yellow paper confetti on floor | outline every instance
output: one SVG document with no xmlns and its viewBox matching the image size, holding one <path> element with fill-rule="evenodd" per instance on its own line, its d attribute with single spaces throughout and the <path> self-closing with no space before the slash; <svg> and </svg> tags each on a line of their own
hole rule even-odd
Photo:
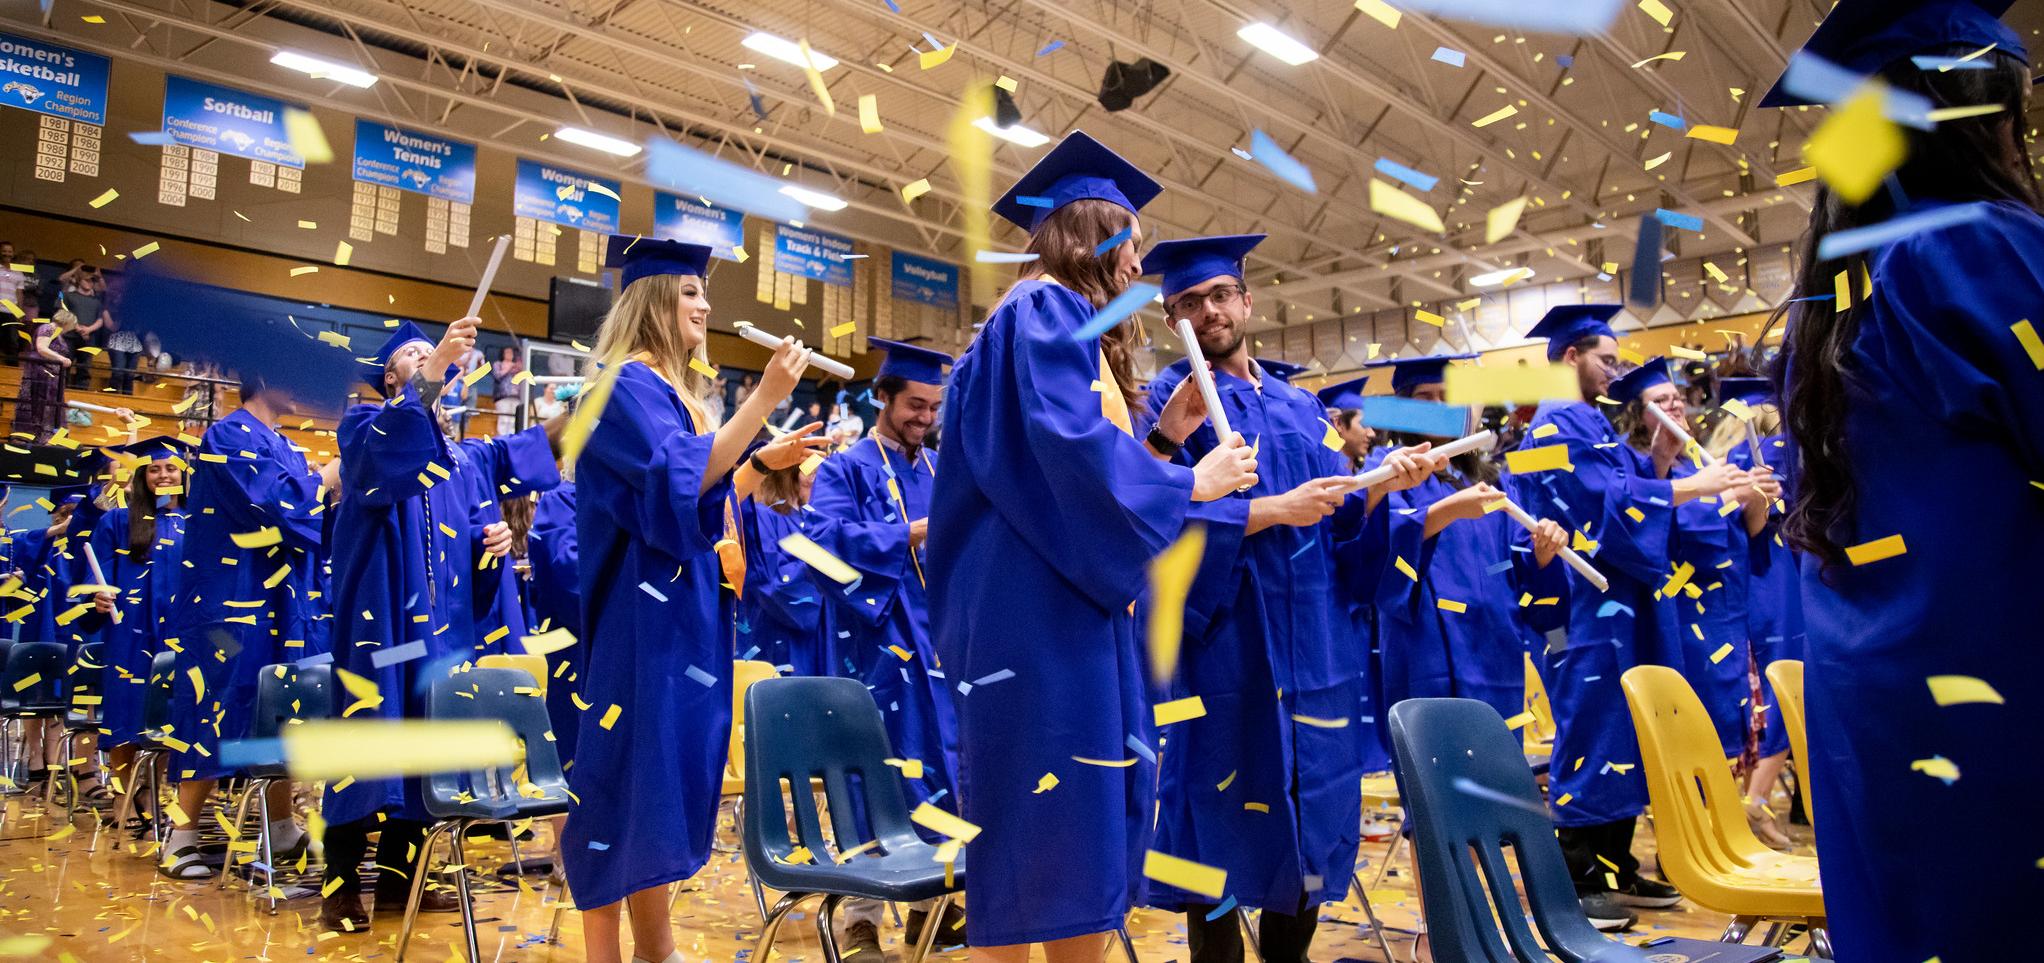
<svg viewBox="0 0 2044 963">
<path fill-rule="evenodd" d="M 1373 178 L 1370 183 L 1370 206 L 1374 212 L 1437 233 L 1444 233 L 1446 229 L 1438 213 L 1421 199 L 1405 193 L 1385 182 Z"/>
<path fill-rule="evenodd" d="M 1902 132 L 1884 114 L 1882 89 L 1871 84 L 1832 112 L 1810 137 L 1804 151 L 1817 173 L 1840 198 L 1852 204 L 1862 203 L 1878 189 L 1882 180 L 1904 160 L 1908 145 Z"/>
<path fill-rule="evenodd" d="M 2005 704 L 2003 697 L 1987 682 L 1976 677 L 1961 675 L 1938 675 L 1927 677 L 1926 681 L 1934 699 L 1939 706 L 1981 703 Z"/>
<path fill-rule="evenodd" d="M 982 828 L 925 801 L 912 811 L 910 818 L 913 823 L 962 842 L 969 843 L 980 834 Z"/>
<path fill-rule="evenodd" d="M 1443 387 L 1445 400 L 1453 405 L 1480 406 L 1512 404 L 1528 405 L 1552 399 L 1573 400 L 1580 398 L 1580 384 L 1573 368 L 1563 364 L 1521 365 L 1452 365 L 1444 372 Z"/>
<path fill-rule="evenodd" d="M 1513 116 L 1518 112 L 1517 107 L 1509 104 L 1472 122 L 1473 127 L 1481 128 Z"/>
<path fill-rule="evenodd" d="M 2015 336 L 2033 365 L 2039 370 L 2044 370 L 2044 342 L 2029 320 L 2022 320 L 2012 325 L 2011 330 Z"/>
<path fill-rule="evenodd" d="M 1183 890 L 1218 900 L 1224 895 L 1227 874 L 1225 870 L 1172 856 L 1149 849 L 1145 857 L 1143 872 L 1145 877 Z"/>
<path fill-rule="evenodd" d="M 1898 534 L 1845 548 L 1849 561 L 1856 566 L 1868 564 L 1906 554 L 1906 545 L 1902 535 Z"/>
<path fill-rule="evenodd" d="M 496 720 L 316 720 L 286 727 L 282 738 L 285 758 L 295 779 L 320 780 L 390 778 L 514 764 L 522 757 L 518 741 L 512 729 Z"/>
<path fill-rule="evenodd" d="M 1736 129 L 1718 126 L 1706 125 L 1696 125 L 1686 133 L 1686 137 L 1723 145 L 1730 145 L 1734 144 L 1739 133 Z"/>
<path fill-rule="evenodd" d="M 1202 698 L 1197 695 L 1159 703 L 1154 708 L 1155 724 L 1159 727 L 1203 717 L 1207 714 Z"/>
<path fill-rule="evenodd" d="M 1572 470 L 1567 445 L 1550 445 L 1511 451 L 1506 456 L 1509 470 L 1515 474 L 1525 474 L 1550 470 Z"/>
<path fill-rule="evenodd" d="M 1486 216 L 1485 243 L 1490 244 L 1496 243 L 1514 232 L 1528 202 L 1528 198 L 1520 197 L 1500 205 L 1490 210 Z"/>
<path fill-rule="evenodd" d="M 1160 686 L 1169 682 L 1175 673 L 1182 642 L 1184 607 L 1192 582 L 1204 553 L 1205 533 L 1203 525 L 1187 525 L 1181 535 L 1172 545 L 1149 562 L 1148 569 L 1151 598 L 1146 636 L 1153 679 Z"/>
</svg>

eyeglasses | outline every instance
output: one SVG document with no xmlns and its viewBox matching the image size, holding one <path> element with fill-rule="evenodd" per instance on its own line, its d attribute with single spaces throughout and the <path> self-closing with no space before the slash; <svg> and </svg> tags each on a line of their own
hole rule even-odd
<svg viewBox="0 0 2044 963">
<path fill-rule="evenodd" d="M 1243 293 L 1243 288 L 1233 285 L 1221 285 L 1201 294 L 1191 294 L 1182 296 L 1166 305 L 1175 318 L 1189 316 L 1199 309 L 1203 303 L 1210 308 L 1217 310 L 1231 306 Z"/>
</svg>

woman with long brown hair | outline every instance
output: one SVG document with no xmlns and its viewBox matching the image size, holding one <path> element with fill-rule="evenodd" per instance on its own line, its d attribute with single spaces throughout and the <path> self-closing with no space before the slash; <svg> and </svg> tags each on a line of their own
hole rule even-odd
<svg viewBox="0 0 2044 963">
<path fill-rule="evenodd" d="M 2023 35 L 1998 20 L 2010 0 L 1874 4 L 1845 0 L 1820 25 L 1806 51 L 1878 81 L 1851 92 L 1908 115 L 1960 108 L 1959 118 L 1896 125 L 1907 155 L 1872 193 L 1849 198 L 1827 186 L 1817 191 L 1779 373 L 1797 477 L 1785 534 L 1803 563 L 1809 773 L 1825 902 L 1838 960 L 1893 961 L 2002 959 L 2012 954 L 2009 924 L 2035 911 L 2044 826 L 2023 802 L 2044 795 L 2044 769 L 2023 742 L 2038 731 L 2035 708 L 2044 702 L 2044 658 L 2032 600 L 2044 557 L 2044 420 L 2044 225 L 2027 142 L 2032 81 Z M 1838 245 L 1847 230 L 1920 215 L 1938 222 L 1884 243 Z M 1842 98 L 1792 75 L 1762 105 L 1787 107 Z M 1936 837 L 1923 840 L 1925 814 L 1935 814 Z"/>
<path fill-rule="evenodd" d="M 927 542 L 933 632 L 948 676 L 959 682 L 962 816 L 983 829 L 970 844 L 967 930 L 975 961 L 1020 962 L 1041 941 L 1051 963 L 1098 963 L 1106 934 L 1120 928 L 1143 871 L 1157 770 L 1135 604 L 1145 591 L 1147 562 L 1201 520 L 1209 541 L 1240 542 L 1249 502 L 1222 497 L 1254 482 L 1254 456 L 1237 434 L 1190 470 L 1162 460 L 1168 453 L 1134 438 L 1129 413 L 1142 400 L 1132 361 L 1136 324 L 1127 320 L 1097 335 L 1084 330 L 1096 313 L 1140 276 L 1138 210 L 1160 191 L 1155 182 L 1087 135 L 1075 131 L 1015 184 L 994 210 L 1030 233 L 1029 261 L 953 370 L 942 432 L 952 454 L 936 481 Z M 1164 409 L 1158 431 L 1174 449 L 1204 417 L 1188 378 Z"/>
</svg>

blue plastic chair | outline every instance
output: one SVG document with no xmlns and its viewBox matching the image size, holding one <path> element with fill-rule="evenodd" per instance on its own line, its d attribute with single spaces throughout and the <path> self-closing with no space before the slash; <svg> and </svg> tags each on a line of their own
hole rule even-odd
<svg viewBox="0 0 2044 963">
<path fill-rule="evenodd" d="M 67 672 L 66 687 L 69 691 L 65 710 L 61 718 L 63 731 L 59 739 L 59 755 L 65 770 L 47 781 L 45 803 L 46 811 L 55 811 L 57 775 L 64 776 L 69 789 L 65 805 L 65 817 L 67 821 L 75 816 L 79 806 L 79 779 L 72 762 L 78 741 L 97 733 L 100 727 L 105 669 L 101 642 L 81 644 Z"/>
<path fill-rule="evenodd" d="M 462 837 L 468 828 L 479 823 L 518 821 L 566 814 L 570 804 L 567 779 L 550 735 L 550 721 L 534 677 L 524 670 L 507 668 L 474 668 L 435 680 L 428 697 L 427 717 L 438 720 L 499 720 L 509 727 L 524 747 L 524 783 L 516 779 L 517 765 L 435 773 L 421 778 L 425 807 L 436 818 L 417 854 L 397 958 L 403 963 L 427 881 L 431 852 L 438 837 L 448 836 L 453 862 L 461 866 L 456 879 L 469 960 L 481 960 Z"/>
<path fill-rule="evenodd" d="M 884 762 L 892 753 L 877 705 L 863 683 L 847 678 L 805 677 L 760 680 L 745 693 L 745 783 L 742 846 L 749 870 L 759 883 L 784 894 L 769 912 L 752 959 L 768 960 L 783 919 L 811 897 L 823 899 L 815 922 L 827 961 L 839 963 L 833 920 L 838 906 L 847 898 L 894 902 L 937 901 L 909 963 L 921 963 L 933 948 L 944 913 L 965 885 L 965 853 L 949 869 L 935 860 L 936 847 L 922 839 L 913 826 L 898 773 Z M 832 833 L 826 837 L 810 780 L 820 778 L 832 820 Z M 857 825 L 861 806 L 872 831 L 872 845 L 841 865 L 831 856 L 868 845 Z M 789 837 L 788 799 L 792 799 L 796 838 Z M 789 862 L 798 845 L 811 855 L 802 862 Z M 784 796 L 782 784 L 800 789 Z M 856 800 L 851 778 L 860 779 Z"/>
<path fill-rule="evenodd" d="M 72 654 L 67 646 L 53 642 L 17 642 L 7 650 L 4 666 L 0 666 L 0 737 L 9 746 L 17 745 L 24 736 L 27 721 L 59 719 L 68 711 L 64 688 Z M 16 759 L 9 774 L 16 791 L 20 792 L 29 759 Z M 42 752 L 40 744 L 24 751 Z"/>
<path fill-rule="evenodd" d="M 1413 824 L 1426 923 L 1435 959 L 1487 963 L 1547 963 L 1556 957 L 1569 963 L 1646 963 L 1650 952 L 1602 937 L 1584 914 L 1523 749 L 1494 708 L 1477 700 L 1436 698 L 1403 700 L 1389 711 L 1391 735 L 1409 820 Z M 1545 946 L 1535 940 L 1516 892 L 1505 844 L 1513 850 L 1534 923 Z"/>
<path fill-rule="evenodd" d="M 258 674 L 254 713 L 250 723 L 249 739 L 280 739 L 285 727 L 298 721 L 327 719 L 333 715 L 333 677 L 330 663 L 302 668 L 292 662 L 264 666 Z M 246 782 L 236 801 L 232 825 L 237 837 L 244 829 L 251 804 L 260 805 L 273 783 L 289 780 L 288 769 L 280 762 L 252 765 L 245 770 Z M 266 812 L 257 825 L 257 853 L 246 856 L 252 892 L 257 869 L 262 871 L 270 913 L 276 914 L 279 901 L 275 885 L 274 851 Z M 221 872 L 220 887 L 225 890 L 233 873 Z"/>
<path fill-rule="evenodd" d="M 173 750 L 167 742 L 176 669 L 175 653 L 165 650 L 153 655 L 145 694 L 141 722 L 141 736 L 130 772 L 125 812 L 121 806 L 116 809 L 116 825 L 125 827 L 127 818 L 138 814 L 137 800 L 149 800 L 150 828 L 159 853 L 168 839 L 160 799 L 163 791 L 164 768 Z"/>
</svg>

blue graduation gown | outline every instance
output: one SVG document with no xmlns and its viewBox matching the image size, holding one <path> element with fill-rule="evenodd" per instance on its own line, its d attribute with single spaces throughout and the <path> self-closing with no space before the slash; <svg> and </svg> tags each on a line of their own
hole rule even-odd
<svg viewBox="0 0 2044 963">
<path fill-rule="evenodd" d="M 531 633 L 524 585 L 513 560 L 496 558 L 485 553 L 481 546 L 482 533 L 487 526 L 503 521 L 500 498 L 511 496 L 497 488 L 483 473 L 463 473 L 461 477 L 469 490 L 469 518 L 466 530 L 471 533 L 475 567 L 468 579 L 472 594 L 471 610 L 474 614 L 479 654 L 523 653 L 519 640 Z M 494 641 L 481 640 L 496 635 Z"/>
<path fill-rule="evenodd" d="M 790 533 L 807 531 L 813 512 L 803 505 L 785 513 L 748 498 L 737 502 L 736 519 L 746 564 L 743 592 L 737 603 L 737 645 L 740 659 L 754 659 L 775 665 L 781 672 L 797 676 L 831 675 L 834 669 L 825 639 L 824 590 L 812 577 L 808 564 L 782 551 L 777 542 Z"/>
<path fill-rule="evenodd" d="M 861 574 L 851 587 L 825 581 L 831 651 L 842 662 L 830 671 L 859 678 L 872 692 L 886 725 L 891 746 L 899 757 L 923 761 L 923 779 L 905 780 L 911 806 L 953 789 L 957 762 L 957 721 L 946 678 L 930 640 L 925 563 L 909 549 L 909 522 L 928 516 L 937 467 L 935 452 L 923 448 L 911 464 L 902 452 L 885 448 L 877 438 L 869 436 L 828 459 L 816 470 L 809 508 L 817 515 L 836 522 L 826 547 Z"/>
<path fill-rule="evenodd" d="M 525 589 L 535 633 L 563 627 L 580 639 L 582 634 L 579 558 L 575 524 L 576 496 L 574 483 L 565 480 L 557 487 L 540 495 L 528 536 L 529 577 Z M 581 643 L 547 655 L 549 667 L 546 699 L 558 755 L 565 766 L 571 766 L 582 714 L 573 701 L 579 694 Z"/>
<path fill-rule="evenodd" d="M 953 369 L 942 431 L 952 450 L 932 496 L 927 562 L 933 637 L 959 699 L 961 816 L 984 829 L 970 846 L 968 937 L 975 946 L 1008 945 L 1107 931 L 1120 925 L 1141 881 L 1156 775 L 1151 716 L 1135 602 L 1146 590 L 1148 560 L 1173 542 L 1189 521 L 1205 521 L 1208 550 L 1231 556 L 1241 539 L 1248 504 L 1240 498 L 1193 504 L 1191 470 L 1155 459 L 1135 437 L 1096 340 L 1073 335 L 1095 313 L 1086 299 L 1052 282 L 1026 281 L 1014 285 Z M 1036 792 L 1045 775 L 1057 776 L 1055 787 Z"/>
<path fill-rule="evenodd" d="M 91 543 L 110 584 L 118 589 L 116 604 L 122 619 L 117 624 L 107 617 L 87 616 L 98 629 L 104 663 L 102 716 L 103 746 L 112 747 L 139 742 L 152 661 L 168 631 L 181 569 L 186 517 L 181 509 L 161 509 L 155 516 L 155 539 L 146 558 L 137 558 L 128 546 L 129 508 L 119 507 L 110 510 L 95 529 Z"/>
<path fill-rule="evenodd" d="M 476 491 L 504 488 L 515 496 L 553 487 L 560 479 L 542 427 L 537 426 L 512 435 L 450 443 L 410 387 L 387 403 L 354 405 L 338 428 L 343 495 L 333 529 L 334 665 L 376 683 L 379 703 L 357 707 L 353 695 L 340 694 L 335 713 L 350 718 L 423 718 L 432 682 L 482 653 L 483 638 L 497 627 L 484 624 L 473 609 L 474 554 L 481 534 L 470 526 Z M 331 825 L 350 824 L 382 811 L 402 819 L 429 820 L 418 779 L 339 780 L 328 785 L 322 813 Z"/>
<path fill-rule="evenodd" d="M 1767 665 L 1782 659 L 1804 659 L 1806 644 L 1797 554 L 1788 547 L 1782 531 L 1783 507 L 1793 503 L 1793 478 L 1783 435 L 1761 438 L 1762 457 L 1783 485 L 1782 495 L 1770 510 L 1769 522 L 1759 535 L 1752 538 L 1747 603 L 1747 635 L 1759 676 L 1762 728 L 1759 751 L 1763 758 L 1790 750 L 1786 726 L 1766 672 Z M 1743 443 L 1728 453 L 1727 460 L 1749 471 L 1754 465 L 1751 451 Z"/>
<path fill-rule="evenodd" d="M 1751 654 L 1748 633 L 1749 583 L 1752 567 L 1743 510 L 1722 513 L 1723 506 L 1737 503 L 1729 491 L 1725 497 L 1699 498 L 1676 508 L 1676 530 L 1671 550 L 1674 562 L 1691 565 L 1692 573 L 1674 597 L 1664 597 L 1661 604 L 1671 607 L 1684 648 L 1685 677 L 1706 707 L 1726 757 L 1742 756 L 1752 711 L 1752 692 L 1748 665 Z M 1685 458 L 1674 462 L 1669 476 L 1683 478 L 1696 472 L 1694 464 Z"/>
<path fill-rule="evenodd" d="M 642 362 L 624 363 L 609 401 L 577 465 L 577 533 L 588 553 L 579 566 L 583 614 L 581 696 L 590 707 L 581 725 L 570 782 L 576 800 L 560 846 L 569 883 L 580 907 L 605 906 L 637 891 L 689 878 L 709 860 L 731 721 L 733 611 L 714 546 L 722 537 L 728 476 L 701 490 L 713 440 L 673 387 Z"/>
<path fill-rule="evenodd" d="M 319 589 L 314 570 L 323 535 L 319 476 L 308 468 L 302 453 L 274 429 L 240 408 L 208 428 L 192 461 L 182 574 L 171 623 L 176 630 L 163 643 L 177 652 L 171 708 L 172 738 L 188 745 L 173 762 L 170 772 L 181 778 L 212 779 L 231 773 L 219 763 L 218 742 L 246 736 L 254 703 L 257 675 L 264 666 L 325 656 L 316 648 L 314 619 L 318 612 L 308 594 Z M 275 528 L 277 543 L 244 549 L 231 536 L 252 534 Z M 194 669 L 204 681 L 203 701 L 194 681 Z"/>
<path fill-rule="evenodd" d="M 1675 633 L 1672 608 L 1657 604 L 1656 593 L 1667 581 L 1674 509 L 1671 483 L 1653 478 L 1639 456 L 1616 436 L 1607 418 L 1584 402 L 1546 402 L 1537 411 L 1522 448 L 1566 445 L 1573 470 L 1554 469 L 1514 476 L 1515 500 L 1536 517 L 1549 517 L 1598 544 L 1587 555 L 1611 584 L 1602 594 L 1569 569 L 1567 648 L 1548 654 L 1547 684 L 1557 725 L 1549 790 L 1556 822 L 1563 826 L 1590 826 L 1631 819 L 1643 812 L 1647 797 L 1639 750 L 1619 678 L 1625 670 L 1643 663 L 1683 667 L 1683 648 Z M 1557 431 L 1539 437 L 1549 424 Z"/>
<path fill-rule="evenodd" d="M 2021 320 L 2044 325 L 2044 217 L 2013 203 L 1996 203 L 1983 220 L 1910 236 L 1872 256 L 1873 288 L 1846 358 L 1847 413 L 1839 426 L 1857 495 L 1854 517 L 1830 537 L 1842 547 L 1900 535 L 1907 554 L 1858 566 L 1803 560 L 1803 598 L 1809 649 L 1806 688 L 1817 844 L 1827 909 L 1838 959 L 1916 963 L 1935 955 L 1948 962 L 2007 959 L 2025 940 L 2011 929 L 2035 910 L 2044 832 L 2029 801 L 2044 797 L 2044 774 L 2033 749 L 2044 692 L 2044 646 L 2037 645 L 2036 584 L 2044 565 L 2044 491 L 2044 377 L 2010 329 Z M 1991 684 L 2005 702 L 1937 706 L 1925 679 L 1934 675 L 1970 675 Z M 1949 759 L 1961 776 L 1950 783 L 1910 768 L 1914 760 Z M 1927 815 L 1935 820 L 1936 838 L 1916 846 Z"/>
<path fill-rule="evenodd" d="M 1326 521 L 1309 527 L 1273 526 L 1241 539 L 1233 553 L 1220 544 L 1208 551 L 1189 598 L 1180 668 L 1169 698 L 1200 697 L 1206 715 L 1163 729 L 1156 850 L 1228 870 L 1228 890 L 1240 904 L 1289 914 L 1342 896 L 1354 871 L 1361 811 L 1365 644 L 1352 630 L 1341 598 L 1371 598 L 1395 554 L 1419 555 L 1422 524 L 1380 508 L 1365 526 L 1366 493 L 1358 492 Z M 1226 500 L 1239 503 L 1284 492 L 1315 478 L 1351 475 L 1346 459 L 1324 445 L 1324 407 L 1313 395 L 1265 374 L 1261 387 L 1217 371 L 1217 386 L 1231 426 L 1258 447 L 1258 485 Z M 1146 904 L 1171 909 L 1213 904 L 1214 899 L 1147 880 Z M 1183 360 L 1167 368 L 1148 388 L 1151 423 L 1191 368 Z M 1174 460 L 1188 468 L 1219 444 L 1209 423 L 1195 430 Z"/>
<path fill-rule="evenodd" d="M 1528 532 L 1501 510 L 1448 525 L 1410 562 L 1419 580 L 1401 574 L 1382 580 L 1383 592 L 1375 610 L 1380 614 L 1385 705 L 1409 698 L 1461 697 L 1482 700 L 1508 719 L 1524 710 L 1527 641 L 1566 622 L 1569 583 L 1559 560 L 1537 566 Z M 1386 501 L 1393 511 L 1411 512 L 1422 526 L 1429 507 L 1465 486 L 1435 474 L 1414 488 L 1391 494 Z M 1508 475 L 1496 487 L 1511 490 Z"/>
<path fill-rule="evenodd" d="M 54 619 L 63 609 L 69 581 L 69 565 L 58 554 L 67 540 L 62 534 L 53 540 L 46 529 L 33 529 L 24 533 L 19 543 L 17 562 L 23 574 L 22 594 L 10 600 L 8 606 L 10 620 L 22 622 L 19 639 L 23 641 L 59 641 L 59 636 Z"/>
</svg>

